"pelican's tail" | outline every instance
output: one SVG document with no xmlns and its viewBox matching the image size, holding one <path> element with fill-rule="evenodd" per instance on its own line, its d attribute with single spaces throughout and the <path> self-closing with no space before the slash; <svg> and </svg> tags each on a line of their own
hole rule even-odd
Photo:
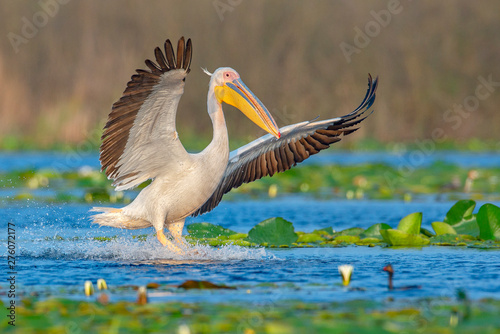
<svg viewBox="0 0 500 334">
<path fill-rule="evenodd" d="M 92 216 L 93 220 L 93 223 L 96 223 L 102 226 L 108 226 L 120 228 L 131 229 L 138 229 L 150 227 L 153 225 L 150 222 L 140 218 L 135 218 L 124 214 L 122 209 L 115 208 L 101 207 L 95 207 L 90 210 L 96 212 L 103 212 Z"/>
</svg>

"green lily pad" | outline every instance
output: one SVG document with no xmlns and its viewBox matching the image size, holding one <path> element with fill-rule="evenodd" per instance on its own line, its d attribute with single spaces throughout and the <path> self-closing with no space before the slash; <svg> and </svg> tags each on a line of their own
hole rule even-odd
<svg viewBox="0 0 500 334">
<path fill-rule="evenodd" d="M 238 240 L 243 239 L 249 236 L 247 235 L 249 234 L 242 233 L 238 233 L 233 235 L 228 236 L 228 239 L 233 240 Z"/>
<path fill-rule="evenodd" d="M 383 238 L 382 237 L 380 238 L 366 237 L 368 238 L 364 238 L 360 240 L 359 239 L 359 243 L 363 244 L 378 243 L 382 242 Z"/>
<path fill-rule="evenodd" d="M 444 218 L 444 222 L 451 225 L 455 225 L 463 221 L 465 217 L 471 216 L 476 205 L 475 201 L 471 200 L 459 200 L 452 206 Z"/>
<path fill-rule="evenodd" d="M 354 228 L 350 228 L 343 230 L 339 232 L 334 233 L 333 235 L 335 238 L 339 236 L 359 236 L 362 232 L 363 234 L 364 230 L 363 228 L 355 227 Z"/>
<path fill-rule="evenodd" d="M 188 233 L 192 236 L 198 238 L 215 238 L 221 236 L 228 236 L 233 235 L 238 233 L 236 232 L 222 227 L 218 225 L 214 225 L 209 223 L 194 223 L 187 226 Z"/>
<path fill-rule="evenodd" d="M 327 227 L 322 229 L 314 230 L 312 233 L 320 235 L 333 235 L 334 233 L 334 231 L 332 227 Z"/>
<path fill-rule="evenodd" d="M 391 226 L 387 224 L 383 223 L 378 223 L 373 225 L 368 228 L 362 233 L 359 236 L 364 239 L 365 238 L 372 238 L 383 239 L 382 235 L 380 234 L 380 230 L 385 229 L 391 229 Z"/>
<path fill-rule="evenodd" d="M 446 223 L 442 222 L 433 222 L 431 224 L 433 228 L 436 233 L 436 235 L 453 234 L 456 235 L 457 233 L 454 228 L 450 225 Z"/>
<path fill-rule="evenodd" d="M 398 225 L 397 230 L 408 234 L 417 235 L 420 233 L 420 227 L 422 220 L 422 213 L 420 212 L 415 212 L 417 213 L 412 213 L 408 215 L 401 219 Z"/>
<path fill-rule="evenodd" d="M 256 244 L 251 243 L 248 241 L 239 239 L 237 240 L 229 240 L 230 244 L 242 247 L 247 247 L 256 246 Z"/>
<path fill-rule="evenodd" d="M 315 233 L 306 233 L 299 236 L 297 242 L 307 243 L 322 242 L 326 240 L 319 235 Z"/>
<path fill-rule="evenodd" d="M 227 286 L 225 285 L 218 285 L 208 281 L 188 280 L 178 286 L 178 288 L 182 288 L 187 290 L 192 289 L 235 289 L 237 288 Z"/>
<path fill-rule="evenodd" d="M 421 226 L 420 230 L 420 234 L 422 234 L 428 237 L 429 237 L 429 238 L 434 236 L 434 233 L 433 233 L 429 230 L 425 228 L 422 228 Z"/>
<path fill-rule="evenodd" d="M 429 239 L 425 238 L 420 235 L 416 234 L 409 234 L 399 230 L 391 229 L 384 229 L 379 231 L 384 239 L 384 241 L 393 246 L 419 246 L 426 245 L 430 243 Z"/>
<path fill-rule="evenodd" d="M 263 221 L 258 224 L 249 231 L 247 240 L 254 243 L 261 244 L 266 243 L 270 245 L 290 245 L 298 240 L 298 236 L 294 230 L 293 224 L 280 217 L 275 217 Z"/>
<path fill-rule="evenodd" d="M 341 235 L 343 236 L 339 236 L 334 239 L 333 243 L 337 244 L 340 243 L 354 243 L 359 241 L 361 237 L 357 236 L 347 235 Z"/>
<path fill-rule="evenodd" d="M 431 245 L 432 244 L 438 244 L 447 243 L 456 244 L 456 243 L 464 241 L 461 237 L 460 235 L 454 234 L 441 234 L 430 238 Z"/>
<path fill-rule="evenodd" d="M 496 239 L 500 240 L 500 208 L 492 204 L 484 204 L 479 210 L 477 217 L 477 222 L 479 227 L 480 233 L 479 235 L 481 239 L 486 240 L 494 240 Z"/>
<path fill-rule="evenodd" d="M 458 223 L 451 225 L 455 230 L 458 234 L 466 234 L 475 236 L 479 236 L 479 227 L 477 223 L 477 216 L 478 215 L 474 214 L 473 215 L 462 218 L 464 219 Z"/>
</svg>

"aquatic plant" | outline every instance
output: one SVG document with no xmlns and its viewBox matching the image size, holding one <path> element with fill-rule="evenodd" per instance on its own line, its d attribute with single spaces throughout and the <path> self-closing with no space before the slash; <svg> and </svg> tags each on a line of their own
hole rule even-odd
<svg viewBox="0 0 500 334">
<path fill-rule="evenodd" d="M 476 215 L 472 213 L 476 202 L 469 200 L 462 200 L 453 205 L 442 222 L 431 222 L 435 234 L 421 227 L 423 216 L 421 212 L 412 213 L 402 218 L 395 229 L 385 223 L 377 223 L 366 229 L 355 227 L 335 232 L 332 227 L 323 228 L 307 233 L 295 230 L 292 223 L 287 221 L 280 217 L 270 218 L 261 222 L 251 229 L 248 234 L 236 232 L 226 228 L 208 223 L 195 223 L 187 226 L 189 234 L 186 238 L 187 242 L 219 246 L 230 244 L 246 247 L 258 246 L 269 247 L 337 247 L 349 245 L 362 245 L 371 246 L 380 245 L 414 247 L 419 247 L 428 245 L 481 247 L 482 248 L 500 248 L 500 209 L 492 204 L 484 204 Z M 141 236 L 145 240 L 145 236 Z"/>
<path fill-rule="evenodd" d="M 338 266 L 338 270 L 341 275 L 343 284 L 344 286 L 348 286 L 350 283 L 351 278 L 353 270 L 353 266 L 351 265 L 340 265 L 342 266 Z"/>
<path fill-rule="evenodd" d="M 226 200 L 234 199 L 243 194 L 261 198 L 272 198 L 292 193 L 298 193 L 319 198 L 370 199 L 399 199 L 410 201 L 425 196 L 436 196 L 440 199 L 459 199 L 465 196 L 464 183 L 469 177 L 471 170 L 448 163 L 437 162 L 427 166 L 416 168 L 410 175 L 402 175 L 398 168 L 390 165 L 375 163 L 346 166 L 332 165 L 323 165 L 319 168 L 313 165 L 305 165 L 270 178 L 264 178 L 254 183 L 243 185 L 232 193 L 225 195 Z M 104 174 L 93 168 L 84 172 L 77 171 L 29 170 L 0 171 L 0 188 L 14 189 L 14 194 L 8 200 L 17 201 L 29 198 L 44 201 L 100 203 L 127 203 L 135 196 L 134 192 L 147 186 L 147 181 L 135 190 L 124 192 L 115 192 Z M 498 200 L 500 191 L 498 179 L 500 168 L 476 168 L 478 176 L 468 188 L 467 198 Z M 450 218 L 451 225 L 460 223 Z M 460 211 L 455 212 L 462 218 Z"/>
<path fill-rule="evenodd" d="M 492 204 L 484 204 L 479 210 L 477 217 L 477 222 L 480 231 L 479 235 L 481 239 L 486 240 L 500 240 L 500 208 Z"/>
<path fill-rule="evenodd" d="M 84 284 L 84 292 L 86 296 L 90 296 L 94 294 L 94 288 L 92 282 L 87 280 Z"/>
<path fill-rule="evenodd" d="M 460 200 L 452 206 L 446 215 L 443 222 L 433 222 L 432 226 L 437 235 L 461 235 L 478 237 L 481 240 L 496 240 L 500 241 L 500 208 L 490 203 L 484 204 L 479 210 L 477 214 L 472 214 L 476 206 L 476 202 L 472 200 Z"/>
<path fill-rule="evenodd" d="M 144 305 L 148 303 L 148 301 L 147 288 L 144 286 L 142 286 L 138 288 L 137 297 L 136 303 L 139 305 Z"/>
<path fill-rule="evenodd" d="M 103 279 L 101 278 L 97 280 L 97 284 L 98 290 L 106 290 L 108 289 L 106 281 Z"/>
<path fill-rule="evenodd" d="M 316 303 L 297 301 L 281 301 L 273 303 L 271 309 L 268 304 L 216 303 L 191 303 L 173 302 L 137 303 L 124 301 L 112 302 L 104 305 L 98 302 L 54 298 L 46 300 L 26 299 L 18 306 L 18 311 L 23 320 L 16 323 L 16 333 L 65 333 L 69 330 L 68 324 L 76 323 L 80 332 L 97 333 L 158 333 L 171 332 L 182 327 L 184 332 L 199 333 L 334 333 L 340 332 L 359 333 L 396 333 L 400 332 L 417 333 L 495 333 L 499 325 L 500 301 L 486 298 L 474 301 L 458 297 L 458 302 L 436 298 L 417 300 L 406 303 L 385 301 L 362 300 L 321 303 Z M 0 331 L 10 332 L 7 323 L 7 321 L 0 322 Z M 258 315 L 258 321 L 246 322 L 241 319 L 248 319 L 249 315 Z"/>
<path fill-rule="evenodd" d="M 397 228 L 398 229 L 385 229 L 379 230 L 385 242 L 393 246 L 419 246 L 426 245 L 430 243 L 429 239 L 424 235 L 420 233 L 421 228 L 422 216 L 421 211 L 416 213 L 412 213 L 401 219 Z"/>
<path fill-rule="evenodd" d="M 292 223 L 280 217 L 273 218 L 270 218 L 261 222 L 251 229 L 248 234 L 247 240 L 252 243 L 261 244 L 274 245 L 278 246 L 285 245 L 289 246 L 297 241 L 298 237 L 297 232 L 296 234 Z"/>
</svg>

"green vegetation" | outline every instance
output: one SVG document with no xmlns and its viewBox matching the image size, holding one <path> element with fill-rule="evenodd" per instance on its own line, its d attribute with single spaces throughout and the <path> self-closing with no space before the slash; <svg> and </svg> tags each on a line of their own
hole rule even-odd
<svg viewBox="0 0 500 334">
<path fill-rule="evenodd" d="M 294 230 L 293 224 L 280 217 L 267 219 L 261 222 L 251 229 L 248 234 L 248 241 L 253 243 L 260 244 L 283 245 L 289 246 L 297 241 L 298 237 Z"/>
<path fill-rule="evenodd" d="M 320 199 L 338 198 L 357 199 L 401 199 L 409 201 L 420 196 L 436 196 L 441 199 L 456 200 L 466 196 L 476 200 L 500 200 L 500 185 L 498 177 L 500 168 L 480 168 L 475 170 L 471 177 L 471 170 L 443 162 L 437 162 L 429 166 L 414 169 L 410 172 L 383 164 L 367 164 L 348 166 L 324 165 L 326 166 L 303 165 L 270 177 L 265 177 L 259 181 L 244 185 L 224 196 L 226 200 L 243 194 L 255 197 L 272 197 L 290 193 L 300 193 Z M 111 181 L 107 180 L 104 174 L 96 170 L 85 170 L 65 172 L 60 173 L 54 170 L 25 170 L 0 173 L 0 188 L 13 189 L 14 195 L 9 198 L 13 201 L 28 198 L 44 201 L 103 203 L 127 203 L 135 196 L 134 192 L 115 192 L 111 186 Z M 468 222 L 456 222 L 453 217 L 449 217 L 460 231 L 460 226 Z M 45 195 L 35 190 L 51 189 L 50 195 Z M 141 190 L 148 182 L 137 188 Z"/>
<path fill-rule="evenodd" d="M 32 151 L 36 150 L 40 151 L 72 152 L 79 151 L 84 147 L 86 152 L 98 152 L 99 146 L 101 141 L 99 136 L 102 131 L 103 123 L 100 126 L 92 131 L 93 137 L 87 138 L 85 142 L 80 143 L 56 142 L 48 144 L 44 144 L 39 141 L 21 137 L 12 136 L 0 137 L 0 150 L 9 152 L 22 151 Z M 411 141 L 386 142 L 372 138 L 364 138 L 357 140 L 343 140 L 333 146 L 336 150 L 344 150 L 370 152 L 421 151 L 422 147 L 417 142 Z M 484 140 L 476 138 L 461 140 L 445 140 L 441 142 L 436 142 L 434 149 L 437 151 L 452 151 L 473 152 L 478 153 L 495 151 L 499 149 L 498 141 L 494 140 Z M 209 144 L 211 137 L 207 135 L 206 137 L 200 137 L 198 133 L 188 133 L 189 134 L 180 137 L 183 144 L 189 152 L 198 152 L 202 150 Z M 230 140 L 230 149 L 234 150 L 246 144 L 253 139 L 251 137 L 245 138 L 236 138 Z"/>
<path fill-rule="evenodd" d="M 386 243 L 392 246 L 421 246 L 426 245 L 430 243 L 429 239 L 424 235 L 420 235 L 420 227 L 422 220 L 422 213 L 418 212 L 419 213 L 413 213 L 403 218 L 398 225 L 397 229 L 384 229 L 380 230 L 381 235 Z"/>
<path fill-rule="evenodd" d="M 477 215 L 472 213 L 476 202 L 468 200 L 460 200 L 448 212 L 443 222 L 432 222 L 434 233 L 421 228 L 423 215 L 419 212 L 410 214 L 402 218 L 396 229 L 392 229 L 390 225 L 383 223 L 378 223 L 366 229 L 356 227 L 336 232 L 331 227 L 307 233 L 303 232 L 295 232 L 293 224 L 279 217 L 268 219 L 258 224 L 246 234 L 237 232 L 207 223 L 198 223 L 192 224 L 187 227 L 189 234 L 186 238 L 190 243 L 214 246 L 232 245 L 247 246 L 259 246 L 275 248 L 320 247 L 338 247 L 350 245 L 367 246 L 394 246 L 417 247 L 430 245 L 445 246 L 462 246 L 476 248 L 500 249 L 500 208 L 492 204 L 486 204 L 481 207 Z M 468 234 L 460 233 L 452 226 L 457 226 L 457 221 L 467 221 L 467 227 L 459 226 Z"/>
<path fill-rule="evenodd" d="M 369 135 L 384 141 L 431 138 L 438 129 L 448 138 L 478 137 L 498 140 L 499 115 L 495 112 L 500 100 L 497 88 L 497 57 L 500 47 L 495 41 L 500 27 L 496 14 L 500 11 L 499 1 L 485 0 L 481 7 L 470 1 L 459 1 L 449 10 L 448 4 L 434 1 L 401 2 L 396 14 L 387 16 L 387 23 L 378 24 L 372 13 L 387 11 L 387 2 L 375 3 L 361 1 L 354 6 L 342 1 L 308 3 L 283 1 L 265 2 L 261 1 L 222 3 L 218 11 L 212 1 L 200 3 L 195 12 L 190 2 L 173 2 L 166 13 L 161 2 L 139 7 L 131 0 L 121 7 L 114 2 L 104 5 L 99 1 L 77 2 L 61 6 L 40 29 L 33 21 L 33 15 L 44 10 L 45 6 L 29 1 L 0 2 L 0 13 L 9 13 L 0 19 L 0 29 L 19 37 L 4 38 L 0 54 L 0 77 L 10 79 L 0 83 L 0 138 L 28 137 L 38 146 L 49 146 L 58 141 L 77 143 L 89 137 L 89 132 L 105 119 L 113 102 L 117 102 L 135 68 L 145 68 L 144 58 L 154 58 L 153 49 L 169 38 L 175 41 L 183 34 L 192 38 L 194 46 L 192 70 L 186 81 L 185 93 L 180 104 L 178 121 L 181 137 L 184 129 L 205 137 L 211 134 L 210 120 L 206 114 L 206 98 L 208 78 L 199 68 L 206 67 L 211 71 L 220 66 L 232 66 L 267 107 L 280 126 L 311 119 L 319 115 L 324 118 L 345 114 L 357 106 L 363 96 L 367 72 L 380 76 L 379 92 L 374 107 L 376 111 L 349 140 Z M 225 108 L 231 137 L 255 135 L 257 129 L 245 117 Z M 363 36 L 365 28 L 373 23 L 380 33 Z M 476 94 L 480 94 L 477 106 L 462 106 Z M 350 44 L 354 53 L 347 57 L 342 43 Z M 29 24 L 35 24 L 36 36 L 27 35 Z M 493 85 L 481 89 L 479 77 Z M 131 19 L 128 8 L 134 8 L 133 26 L 128 24 Z M 414 38 L 416 26 L 420 35 L 433 38 Z"/>
<path fill-rule="evenodd" d="M 424 299 L 408 304 L 354 300 L 345 302 L 309 303 L 289 301 L 264 305 L 253 305 L 234 303 L 229 304 L 165 302 L 140 305 L 136 303 L 123 301 L 108 303 L 108 298 L 103 298 L 103 293 L 96 300 L 80 301 L 64 299 L 37 300 L 32 298 L 22 300 L 22 306 L 17 306 L 18 318 L 15 327 L 9 326 L 5 320 L 0 323 L 0 331 L 7 333 L 65 333 L 72 330 L 93 333 L 148 333 L 152 332 L 193 333 L 243 333 L 247 334 L 264 333 L 274 334 L 289 333 L 330 333 L 334 332 L 349 333 L 472 333 L 497 333 L 500 326 L 500 301 L 486 299 L 472 302 L 466 299 L 454 301 L 447 299 Z"/>
</svg>

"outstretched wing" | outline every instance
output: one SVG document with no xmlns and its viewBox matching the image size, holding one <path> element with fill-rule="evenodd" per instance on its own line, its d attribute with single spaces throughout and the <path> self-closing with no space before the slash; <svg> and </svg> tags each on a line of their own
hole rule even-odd
<svg viewBox="0 0 500 334">
<path fill-rule="evenodd" d="M 149 60 L 145 61 L 149 71 L 140 69 L 136 70 L 137 74 L 133 75 L 120 99 L 114 103 L 103 132 L 100 153 L 101 170 L 105 170 L 108 178 L 114 180 L 113 184 L 117 191 L 132 188 L 149 179 L 154 178 L 177 161 L 188 155 L 178 139 L 175 126 L 175 120 L 178 103 L 184 91 L 184 81 L 190 70 L 192 51 L 192 46 L 190 38 L 185 45 L 184 36 L 178 41 L 177 56 L 176 61 L 171 42 L 167 40 L 164 45 L 165 55 L 158 46 L 154 51 L 157 64 Z"/>
<path fill-rule="evenodd" d="M 341 135 L 347 135 L 357 130 L 354 126 L 364 120 L 370 114 L 364 115 L 366 111 L 370 109 L 375 99 L 375 94 L 377 86 L 377 77 L 373 82 L 371 75 L 369 75 L 367 92 L 362 104 L 352 112 L 344 116 L 322 121 L 304 122 L 280 128 L 281 136 L 280 140 L 268 134 L 232 152 L 224 175 L 218 187 L 207 201 L 192 216 L 196 216 L 210 211 L 218 205 L 225 193 L 242 185 L 259 179 L 267 175 L 271 176 L 276 173 L 285 171 L 322 150 L 327 148 L 332 144 L 341 140 Z"/>
</svg>

